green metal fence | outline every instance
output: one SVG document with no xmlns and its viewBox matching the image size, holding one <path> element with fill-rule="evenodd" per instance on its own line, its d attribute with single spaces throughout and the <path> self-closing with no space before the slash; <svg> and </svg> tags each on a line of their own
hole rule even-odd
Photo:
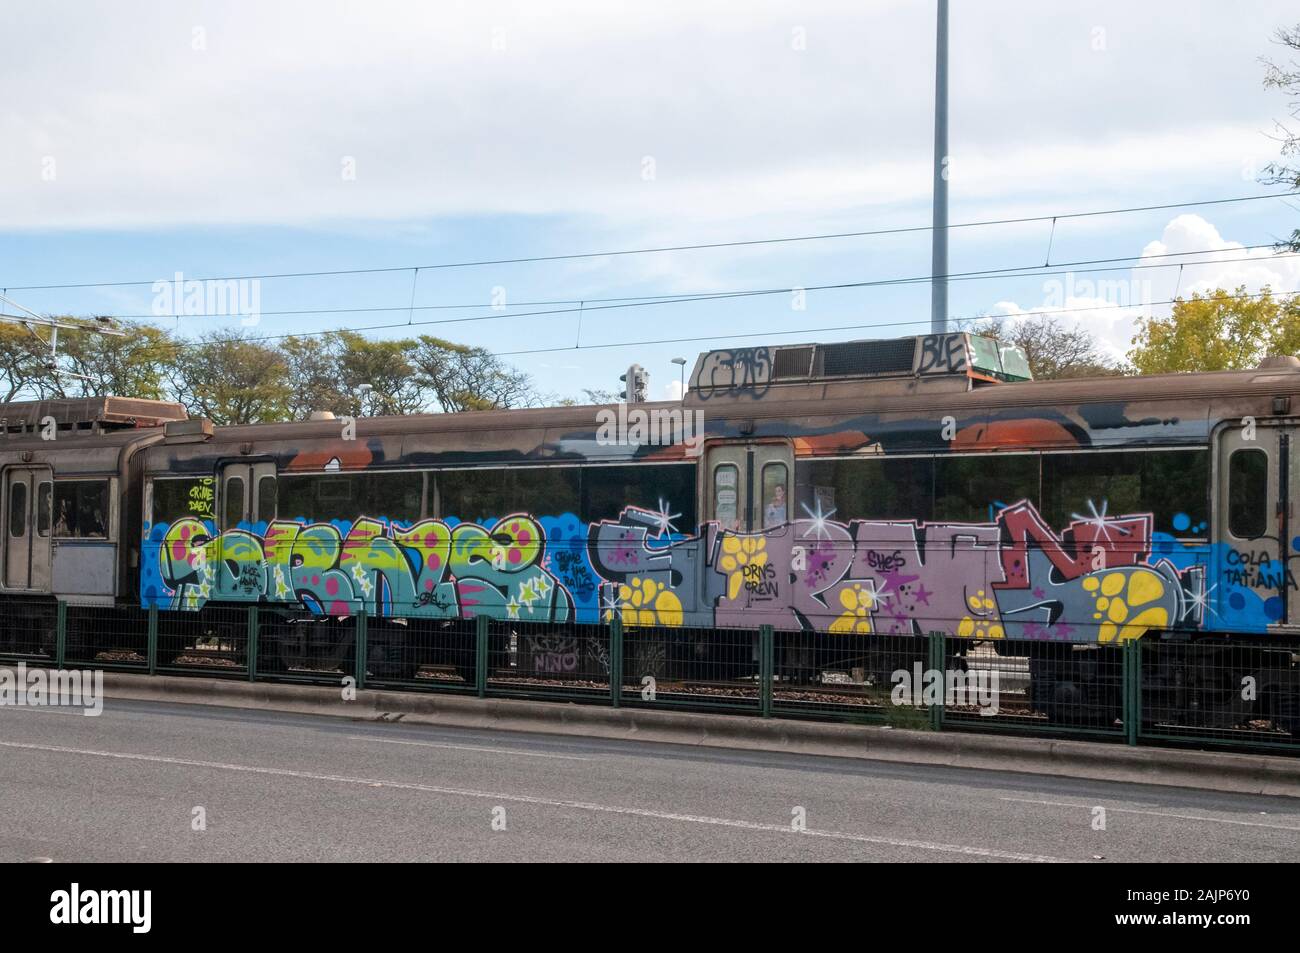
<svg viewBox="0 0 1300 953">
<path fill-rule="evenodd" d="M 766 626 L 721 629 L 653 628 L 625 624 L 617 615 L 598 625 L 528 623 L 498 620 L 399 620 L 370 618 L 363 611 L 338 619 L 284 617 L 256 606 L 210 606 L 197 613 L 33 600 L 15 603 L 0 627 L 0 662 L 330 684 L 351 678 L 358 687 L 543 699 L 605 705 L 735 713 L 739 715 L 842 721 L 928 730 L 988 731 L 1086 738 L 1138 745 L 1193 745 L 1300 755 L 1300 644 L 1270 639 L 1152 639 L 1104 646 L 1035 641 L 955 639 L 936 632 L 927 636 L 785 632 Z"/>
</svg>

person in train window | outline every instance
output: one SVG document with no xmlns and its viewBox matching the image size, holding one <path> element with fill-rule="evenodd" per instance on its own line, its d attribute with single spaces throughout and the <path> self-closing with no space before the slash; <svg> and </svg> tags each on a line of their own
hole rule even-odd
<svg viewBox="0 0 1300 953">
<path fill-rule="evenodd" d="M 66 538 L 73 535 L 73 526 L 75 519 L 72 503 L 68 498 L 56 499 L 58 511 L 55 519 L 54 536 Z"/>
<path fill-rule="evenodd" d="M 783 525 L 787 518 L 786 509 L 785 488 L 783 484 L 777 484 L 773 489 L 772 499 L 765 508 L 764 521 L 764 529 Z"/>
</svg>

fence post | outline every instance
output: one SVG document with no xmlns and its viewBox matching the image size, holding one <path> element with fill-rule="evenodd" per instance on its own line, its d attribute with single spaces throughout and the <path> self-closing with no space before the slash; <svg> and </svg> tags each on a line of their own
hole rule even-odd
<svg viewBox="0 0 1300 953">
<path fill-rule="evenodd" d="M 475 669 L 476 689 L 478 697 L 485 698 L 487 693 L 489 618 L 485 615 L 477 615 L 475 619 L 476 645 L 476 662 Z"/>
<path fill-rule="evenodd" d="M 56 638 L 55 642 L 56 664 L 56 669 L 64 669 L 66 662 L 66 602 L 62 600 L 57 600 L 56 607 Z"/>
<path fill-rule="evenodd" d="M 259 619 L 257 603 L 251 603 L 248 608 L 246 643 L 246 664 L 248 681 L 256 681 L 257 670 Z"/>
<path fill-rule="evenodd" d="M 149 605 L 147 619 L 147 670 L 149 675 L 157 675 L 158 637 L 158 610 L 156 605 Z"/>
<path fill-rule="evenodd" d="M 1122 669 L 1123 693 L 1123 719 L 1127 745 L 1134 746 L 1138 745 L 1141 699 L 1141 640 L 1131 639 L 1123 644 Z"/>
<path fill-rule="evenodd" d="M 774 631 L 772 625 L 762 625 L 759 629 L 760 655 L 760 709 L 761 717 L 768 718 L 772 716 L 773 702 L 774 660 Z"/>
<path fill-rule="evenodd" d="M 361 602 L 358 608 L 354 637 L 355 681 L 357 691 L 365 688 L 365 679 L 367 667 L 367 615 L 365 603 Z"/>
<path fill-rule="evenodd" d="M 934 630 L 929 633 L 928 640 L 929 667 L 931 671 L 939 674 L 939 698 L 937 702 L 929 707 L 930 728 L 934 731 L 942 731 L 944 716 L 944 693 L 946 689 L 947 682 L 945 670 L 946 664 L 945 635 L 942 631 Z"/>
<path fill-rule="evenodd" d="M 621 616 L 612 612 L 609 624 L 610 642 L 610 670 L 609 677 L 611 700 L 612 707 L 617 708 L 621 707 L 621 702 L 623 675 L 623 634 Z"/>
</svg>

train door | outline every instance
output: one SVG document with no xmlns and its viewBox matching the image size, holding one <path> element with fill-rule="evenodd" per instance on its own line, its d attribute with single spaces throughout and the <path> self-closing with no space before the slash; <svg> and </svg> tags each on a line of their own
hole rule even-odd
<svg viewBox="0 0 1300 953">
<path fill-rule="evenodd" d="M 277 497 L 275 465 L 269 462 L 243 463 L 230 463 L 222 468 L 219 482 L 217 558 L 222 569 L 216 574 L 212 598 L 240 601 L 256 600 L 260 597 L 265 579 L 260 569 L 249 562 L 248 537 L 243 534 L 233 534 L 229 531 L 241 526 L 255 527 L 275 519 Z M 261 563 L 261 549 L 258 545 L 256 563 Z"/>
<path fill-rule="evenodd" d="M 1291 540 L 1298 528 L 1290 513 L 1290 501 L 1296 489 L 1290 455 L 1295 436 L 1283 425 L 1247 418 L 1219 430 L 1217 441 L 1215 500 L 1216 579 L 1207 581 L 1218 607 L 1214 620 L 1231 630 L 1254 631 L 1300 619 L 1300 606 L 1292 589 Z"/>
<path fill-rule="evenodd" d="M 793 449 L 788 441 L 746 442 L 711 444 L 706 451 L 705 519 L 718 522 L 723 529 L 735 532 L 750 533 L 778 528 L 795 518 L 791 511 L 793 464 Z"/>
<path fill-rule="evenodd" d="M 241 523 L 265 523 L 276 519 L 277 487 L 275 464 L 270 462 L 228 464 L 222 469 L 219 529 L 224 530 L 235 528 Z"/>
<path fill-rule="evenodd" d="M 4 475 L 5 501 L 5 519 L 4 576 L 6 588 L 48 591 L 50 587 L 51 568 L 52 473 L 48 467 L 7 468 Z"/>
</svg>

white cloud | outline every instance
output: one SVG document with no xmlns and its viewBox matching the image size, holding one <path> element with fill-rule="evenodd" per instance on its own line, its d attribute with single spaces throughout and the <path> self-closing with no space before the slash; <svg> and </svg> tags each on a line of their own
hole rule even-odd
<svg viewBox="0 0 1300 953">
<path fill-rule="evenodd" d="M 1242 243 L 1224 239 L 1216 227 L 1199 215 L 1185 214 L 1176 217 L 1167 225 L 1160 239 L 1150 242 L 1143 250 L 1144 257 L 1210 250 L 1212 254 L 1187 256 L 1181 269 L 1173 265 L 1149 270 L 1153 300 L 1169 299 L 1176 292 L 1181 296 L 1223 288 L 1231 291 L 1244 284 L 1249 292 L 1257 292 L 1266 286 L 1280 293 L 1300 292 L 1300 256 L 1279 254 L 1270 248 L 1245 249 Z"/>
<path fill-rule="evenodd" d="M 1168 222 L 1159 238 L 1145 244 L 1140 264 L 1161 266 L 1134 268 L 1119 278 L 1109 274 L 1070 274 L 1044 282 L 1044 300 L 1025 307 L 1014 301 L 999 301 L 996 306 L 1000 313 L 1015 320 L 1032 320 L 1052 315 L 1065 326 L 1082 326 L 1093 332 L 1100 347 L 1113 358 L 1121 359 L 1131 346 L 1138 318 L 1153 314 L 1167 314 L 1171 306 L 1163 302 L 1221 288 L 1231 291 L 1243 286 L 1249 294 L 1268 288 L 1279 294 L 1300 293 L 1300 255 L 1279 253 L 1271 248 L 1246 249 L 1242 243 L 1224 239 L 1217 228 L 1199 214 L 1180 214 Z M 1182 259 L 1158 257 L 1186 252 L 1207 252 Z"/>
<path fill-rule="evenodd" d="M 928 201 L 933 13 L 929 4 L 835 0 L 816 10 L 772 0 L 747 5 L 742 15 L 721 0 L 614 6 L 587 0 L 560 3 L 233 3 L 194 9 L 54 1 L 9 11 L 0 79 L 7 93 L 0 112 L 0 228 L 115 228 L 237 223 L 315 225 L 364 220 L 398 223 L 431 216 L 505 214 L 584 216 L 649 235 L 742 229 L 757 216 L 799 224 Z M 964 203 L 1087 195 L 1189 179 L 1222 181 L 1273 157 L 1265 131 L 1276 103 L 1258 84 L 1267 30 L 1246 31 L 1226 4 L 1206 4 L 1196 18 L 1176 16 L 1184 7 L 1104 2 L 1080 13 L 1018 1 L 953 13 L 953 198 Z M 1189 43 L 1215 36 L 1217 71 L 1178 70 L 1178 92 L 1152 111 L 1153 62 L 1187 62 Z M 1026 79 L 1054 75 L 1069 67 L 1072 87 Z M 1108 23 L 1106 50 L 1093 50 L 1093 30 Z M 642 178 L 646 156 L 654 158 L 654 179 Z M 805 50 L 791 44 L 796 28 L 808 38 Z M 56 177 L 41 177 L 52 159 Z"/>
</svg>

